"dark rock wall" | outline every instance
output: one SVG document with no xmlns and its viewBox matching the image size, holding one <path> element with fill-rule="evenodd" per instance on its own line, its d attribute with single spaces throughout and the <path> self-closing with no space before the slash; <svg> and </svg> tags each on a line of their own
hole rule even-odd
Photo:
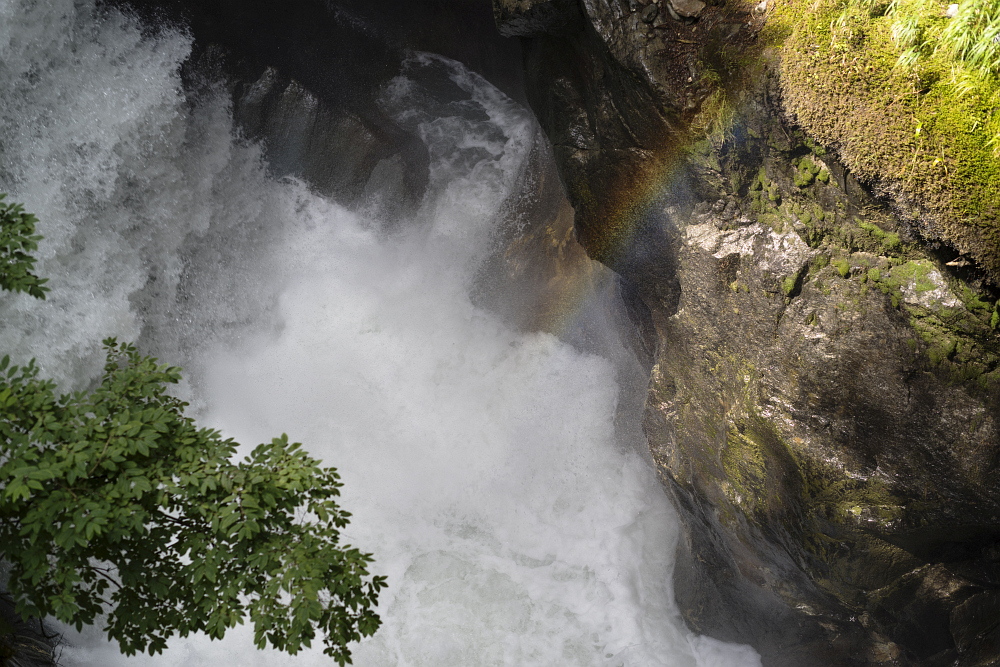
<svg viewBox="0 0 1000 667">
<path fill-rule="evenodd" d="M 691 629 L 757 647 L 766 665 L 853 664 L 985 665 L 1000 662 L 1000 484 L 1000 344 L 995 290 L 892 213 L 892 202 L 879 200 L 831 155 L 786 119 L 769 54 L 752 43 L 762 18 L 737 7 L 705 7 L 697 20 L 661 17 L 667 3 L 634 2 L 495 0 L 498 29 L 522 40 L 529 101 L 550 138 L 568 197 L 576 210 L 576 234 L 589 253 L 621 274 L 639 352 L 648 351 L 652 369 L 644 422 L 651 453 L 686 526 L 675 575 L 676 598 Z M 707 123 L 702 115 L 714 102 L 712 86 L 724 90 L 729 107 Z"/>
<path fill-rule="evenodd" d="M 52 667 L 57 664 L 57 648 L 59 636 L 35 619 L 25 622 L 21 620 L 20 615 L 15 613 L 15 604 L 6 593 L 9 573 L 9 563 L 0 559 L 0 667 Z"/>
<path fill-rule="evenodd" d="M 577 236 L 591 256 L 618 270 L 618 262 L 630 254 L 626 249 L 632 242 L 632 226 L 625 222 L 634 203 L 642 200 L 648 174 L 670 159 L 670 138 L 677 133 L 678 112 L 652 84 L 653 78 L 636 76 L 636 71 L 612 53 L 581 7 L 568 2 L 544 3 L 556 17 L 547 21 L 557 27 L 554 31 L 524 41 L 527 98 L 551 141 L 570 201 L 577 212 Z M 512 32 L 518 23 L 500 23 L 501 31 Z M 527 34 L 539 27 L 532 23 Z"/>
</svg>

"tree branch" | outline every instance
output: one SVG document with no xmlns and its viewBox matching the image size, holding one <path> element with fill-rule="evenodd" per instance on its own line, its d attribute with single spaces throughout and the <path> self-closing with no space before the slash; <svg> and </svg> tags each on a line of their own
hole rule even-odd
<svg viewBox="0 0 1000 667">
<path fill-rule="evenodd" d="M 122 589 L 122 585 L 108 574 L 106 570 L 92 565 L 88 565 L 87 568 L 91 570 L 112 584 L 118 589 Z"/>
</svg>

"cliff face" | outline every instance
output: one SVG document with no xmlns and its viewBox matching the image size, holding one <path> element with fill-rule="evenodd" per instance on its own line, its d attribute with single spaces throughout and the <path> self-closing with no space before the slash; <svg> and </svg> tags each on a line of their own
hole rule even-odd
<svg viewBox="0 0 1000 667">
<path fill-rule="evenodd" d="M 652 455 L 685 525 L 675 577 L 676 598 L 691 629 L 758 648 L 766 665 L 847 664 L 989 665 L 1000 660 L 1000 418 L 1000 318 L 990 277 L 899 213 L 900 202 L 871 196 L 880 184 L 868 177 L 864 183 L 792 121 L 782 95 L 780 59 L 754 40 L 767 10 L 683 2 L 494 0 L 499 31 L 522 39 L 529 101 L 554 146 L 561 177 L 576 214 L 576 234 L 590 255 L 614 269 L 623 279 L 638 348 L 646 351 L 651 373 L 644 423 Z"/>
</svg>

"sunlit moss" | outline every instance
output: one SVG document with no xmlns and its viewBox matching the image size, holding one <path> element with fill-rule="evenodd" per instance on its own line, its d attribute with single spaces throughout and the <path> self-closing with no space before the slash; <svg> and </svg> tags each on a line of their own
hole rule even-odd
<svg viewBox="0 0 1000 667">
<path fill-rule="evenodd" d="M 947 1 L 897 0 L 891 4 L 862 0 L 776 0 L 769 21 L 767 41 L 780 49 L 782 85 L 787 105 L 807 132 L 822 144 L 836 148 L 843 163 L 863 180 L 877 183 L 901 200 L 909 200 L 930 214 L 935 232 L 975 259 L 1000 282 L 1000 159 L 996 158 L 1000 131 L 1000 86 L 987 52 L 1000 46 L 987 37 L 999 26 L 983 18 L 977 24 L 981 39 L 956 52 L 958 20 L 946 18 Z M 1000 0 L 980 0 L 977 6 L 960 4 L 959 16 L 972 16 L 979 5 L 984 17 Z M 887 252 L 893 252 L 896 238 L 882 237 Z M 917 28 L 903 26 L 910 15 L 919 17 Z M 900 58 L 916 44 L 920 47 L 915 57 Z M 799 187 L 808 177 L 796 176 Z"/>
</svg>

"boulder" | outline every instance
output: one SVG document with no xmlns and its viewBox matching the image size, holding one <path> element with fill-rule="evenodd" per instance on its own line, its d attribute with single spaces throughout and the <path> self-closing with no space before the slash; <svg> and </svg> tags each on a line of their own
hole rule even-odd
<svg viewBox="0 0 1000 667">
<path fill-rule="evenodd" d="M 707 5 L 700 0 L 667 0 L 671 8 L 680 16 L 684 18 L 697 18 Z"/>
</svg>

